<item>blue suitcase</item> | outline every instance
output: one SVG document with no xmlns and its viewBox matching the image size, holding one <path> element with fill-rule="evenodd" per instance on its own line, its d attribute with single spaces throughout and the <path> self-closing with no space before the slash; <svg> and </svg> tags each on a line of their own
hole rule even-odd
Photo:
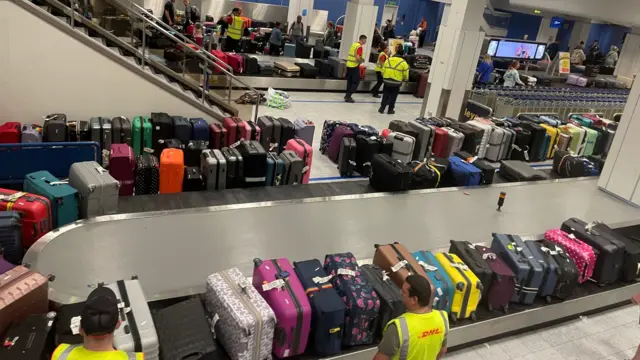
<svg viewBox="0 0 640 360">
<path fill-rule="evenodd" d="M 433 308 L 439 310 L 450 312 L 455 290 L 453 283 L 442 266 L 432 253 L 427 251 L 417 251 L 412 254 L 413 256 L 424 269 L 430 281 L 434 287 L 436 292 L 434 296 Z"/>
<path fill-rule="evenodd" d="M 266 186 L 276 186 L 282 184 L 282 178 L 284 171 L 284 164 L 283 160 L 279 158 L 275 152 L 268 152 L 267 155 L 267 167 L 266 182 Z"/>
<path fill-rule="evenodd" d="M 53 228 L 58 228 L 64 225 L 74 222 L 78 219 L 78 214 L 77 191 L 65 182 L 61 181 L 52 175 L 47 171 L 38 171 L 26 175 L 24 183 L 24 191 L 43 196 L 49 199 L 52 206 Z"/>
<path fill-rule="evenodd" d="M 367 137 L 372 136 L 377 136 L 379 135 L 379 131 L 377 129 L 370 125 L 360 125 L 356 123 L 348 123 L 348 127 L 354 132 L 354 138 L 358 135 L 363 135 Z"/>
<path fill-rule="evenodd" d="M 471 164 L 467 162 L 462 159 L 452 155 L 449 159 L 450 165 L 450 169 L 454 186 L 475 186 L 479 185 L 482 178 L 482 172 L 477 168 Z"/>
<path fill-rule="evenodd" d="M 491 249 L 502 258 L 505 262 L 512 270 L 516 276 L 516 283 L 515 290 L 512 302 L 527 304 L 533 304 L 540 288 L 544 277 L 543 268 L 521 238 L 517 235 L 497 234 L 493 234 L 493 239 Z"/>
<path fill-rule="evenodd" d="M 309 299 L 312 310 L 312 317 L 310 339 L 314 349 L 320 356 L 329 356 L 339 354 L 341 350 L 342 338 L 342 332 L 344 325 L 346 306 L 330 282 L 330 277 L 328 277 L 320 261 L 315 259 L 293 263 L 295 273 L 304 287 Z"/>
<path fill-rule="evenodd" d="M 295 54 L 296 45 L 291 43 L 286 43 L 284 46 L 284 56 L 286 57 L 290 57 L 294 58 L 296 57 Z"/>
<path fill-rule="evenodd" d="M 529 240 L 524 242 L 532 253 L 534 257 L 543 268 L 543 279 L 538 292 L 538 296 L 546 298 L 549 303 L 556 287 L 558 279 L 558 274 L 560 270 L 558 264 L 550 254 L 542 250 L 542 245 L 538 242 Z"/>
<path fill-rule="evenodd" d="M 192 137 L 191 135 L 192 140 L 199 140 L 208 142 L 210 140 L 209 133 L 209 125 L 204 119 L 200 118 L 191 118 L 190 121 L 192 125 Z"/>
<path fill-rule="evenodd" d="M 539 119 L 543 122 L 554 127 L 558 127 L 563 124 L 562 123 L 558 118 L 551 116 L 540 116 Z"/>
<path fill-rule="evenodd" d="M 14 265 L 18 265 L 21 264 L 23 255 L 22 236 L 22 227 L 20 223 L 20 213 L 13 211 L 0 211 L 0 247 L 3 251 L 2 255 L 6 261 Z"/>
</svg>

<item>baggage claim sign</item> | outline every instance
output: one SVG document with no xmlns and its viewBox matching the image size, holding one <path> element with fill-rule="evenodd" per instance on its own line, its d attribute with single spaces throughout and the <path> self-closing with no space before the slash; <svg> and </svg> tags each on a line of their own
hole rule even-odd
<svg viewBox="0 0 640 360">
<path fill-rule="evenodd" d="M 487 118 L 491 117 L 492 113 L 492 109 L 486 106 L 472 100 L 468 100 L 467 102 L 462 121 L 465 122 L 472 120 L 477 117 L 482 117 Z"/>
</svg>

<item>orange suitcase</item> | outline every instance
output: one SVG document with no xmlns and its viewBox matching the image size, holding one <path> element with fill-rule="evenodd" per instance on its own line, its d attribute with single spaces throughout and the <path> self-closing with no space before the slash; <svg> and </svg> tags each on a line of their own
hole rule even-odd
<svg viewBox="0 0 640 360">
<path fill-rule="evenodd" d="M 184 168 L 184 158 L 183 151 L 179 149 L 169 148 L 162 151 L 160 159 L 160 182 L 159 191 L 161 194 L 182 192 Z"/>
<path fill-rule="evenodd" d="M 4 335 L 6 331 L 12 323 L 19 323 L 30 315 L 35 314 L 44 314 L 48 312 L 48 279 L 37 273 L 33 272 L 22 266 L 17 266 L 0 276 L 0 336 Z"/>
</svg>

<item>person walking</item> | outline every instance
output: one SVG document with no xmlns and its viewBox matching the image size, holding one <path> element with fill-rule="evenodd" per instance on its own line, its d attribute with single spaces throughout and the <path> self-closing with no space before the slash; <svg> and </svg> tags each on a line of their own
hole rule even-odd
<svg viewBox="0 0 640 360">
<path fill-rule="evenodd" d="M 298 15 L 296 20 L 291 26 L 289 33 L 293 39 L 294 40 L 294 44 L 296 44 L 304 39 L 304 25 L 302 22 L 302 16 Z"/>
<path fill-rule="evenodd" d="M 269 40 L 269 54 L 272 56 L 280 56 L 282 49 L 283 39 L 282 30 L 282 24 L 276 21 L 275 26 L 272 30 Z"/>
<path fill-rule="evenodd" d="M 396 53 L 385 61 L 382 71 L 384 85 L 381 106 L 378 111 L 382 115 L 388 105 L 388 110 L 387 114 L 395 114 L 395 106 L 400 87 L 404 81 L 409 81 L 409 66 L 403 58 L 404 53 L 402 45 L 398 44 L 396 47 Z"/>
<path fill-rule="evenodd" d="M 226 19 L 228 24 L 227 35 L 225 46 L 225 51 L 234 52 L 239 46 L 240 41 L 242 37 L 244 29 L 244 21 L 241 16 L 243 11 L 239 8 L 233 8 L 231 13 Z"/>
<path fill-rule="evenodd" d="M 494 69 L 493 62 L 489 54 L 485 54 L 482 61 L 479 65 L 476 71 L 476 85 L 486 85 L 489 83 L 491 75 Z"/>
<path fill-rule="evenodd" d="M 447 337 L 449 329 L 449 324 L 446 311 L 432 310 L 432 286 L 426 278 L 418 275 L 409 275 L 402 286 L 401 293 L 404 305 L 407 310 L 404 314 L 390 321 L 385 327 L 382 339 L 378 346 L 378 351 L 372 360 L 437 360 L 443 357 L 447 349 Z"/>
<path fill-rule="evenodd" d="M 355 102 L 352 97 L 352 94 L 356 92 L 360 81 L 360 64 L 364 63 L 363 54 L 363 47 L 366 43 L 367 39 L 366 35 L 363 34 L 359 36 L 359 41 L 352 44 L 350 48 L 346 64 L 347 70 L 346 77 L 347 85 L 345 97 L 344 96 L 345 102 L 353 103 Z"/>
<path fill-rule="evenodd" d="M 385 43 L 381 43 L 378 48 L 379 56 L 378 54 L 378 59 L 376 63 L 375 69 L 377 80 L 376 84 L 374 86 L 371 90 L 374 98 L 380 98 L 379 91 L 383 84 L 383 79 L 382 70 L 385 63 L 387 59 L 390 55 L 390 51 L 388 45 Z"/>
<path fill-rule="evenodd" d="M 191 0 L 183 0 L 185 8 L 184 16 L 183 29 L 184 34 L 193 35 L 195 34 L 189 32 L 190 26 L 200 22 L 200 15 L 199 10 L 196 6 L 191 3 Z M 195 26 L 193 29 L 195 30 Z"/>
<path fill-rule="evenodd" d="M 508 69 L 503 77 L 504 81 L 504 87 L 512 87 L 516 85 L 516 84 L 524 86 L 526 85 L 521 81 L 519 76 L 518 69 L 520 65 L 519 61 L 513 60 Z"/>
<path fill-rule="evenodd" d="M 128 353 L 123 351 L 115 350 L 113 346 L 114 336 L 115 329 L 118 329 L 121 323 L 119 318 L 120 310 L 118 306 L 119 302 L 114 292 L 110 289 L 103 286 L 99 286 L 90 293 L 81 314 L 80 327 L 79 331 L 83 338 L 83 344 L 79 345 L 61 344 L 55 349 L 50 360 L 144 360 L 144 353 Z"/>
</svg>

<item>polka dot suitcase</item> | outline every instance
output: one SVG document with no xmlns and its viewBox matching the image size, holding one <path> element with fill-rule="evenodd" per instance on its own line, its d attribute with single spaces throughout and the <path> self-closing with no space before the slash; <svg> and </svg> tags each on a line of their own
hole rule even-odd
<svg viewBox="0 0 640 360">
<path fill-rule="evenodd" d="M 570 258 L 575 262 L 580 274 L 578 281 L 580 283 L 586 282 L 593 274 L 597 258 L 593 248 L 577 238 L 559 229 L 548 230 L 544 235 L 545 239 L 554 243 L 560 244 L 564 246 Z"/>
</svg>

